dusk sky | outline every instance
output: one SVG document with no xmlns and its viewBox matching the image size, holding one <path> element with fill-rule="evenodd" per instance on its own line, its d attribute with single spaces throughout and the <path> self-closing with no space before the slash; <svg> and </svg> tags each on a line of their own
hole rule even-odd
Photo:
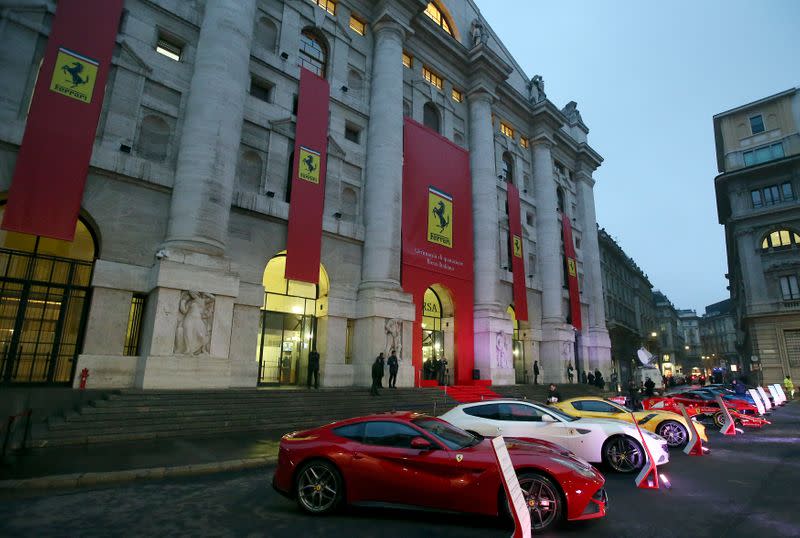
<svg viewBox="0 0 800 538">
<path fill-rule="evenodd" d="M 656 289 L 662 290 L 677 308 L 691 308 L 702 314 L 705 306 L 728 297 L 724 275 L 727 271 L 723 226 L 718 225 L 713 181 L 717 173 L 712 118 L 715 114 L 800 85 L 800 0 L 675 0 L 667 2 L 632 0 L 561 0 L 554 2 L 526 0 L 475 0 L 491 27 L 528 75 L 543 75 L 547 97 L 560 108 L 574 99 L 590 131 L 588 143 L 606 159 L 594 176 L 597 221 L 643 269 Z"/>
</svg>

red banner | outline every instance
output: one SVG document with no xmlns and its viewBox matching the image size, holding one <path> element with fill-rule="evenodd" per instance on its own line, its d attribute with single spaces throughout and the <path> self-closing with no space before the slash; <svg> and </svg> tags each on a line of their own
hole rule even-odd
<svg viewBox="0 0 800 538">
<path fill-rule="evenodd" d="M 567 273 L 570 303 L 570 309 L 572 324 L 576 330 L 582 330 L 581 307 L 578 278 L 576 256 L 573 240 L 570 220 L 566 214 L 562 212 L 562 218 L 564 249 L 564 254 L 567 266 Z"/>
<path fill-rule="evenodd" d="M 327 154 L 327 145 L 330 91 L 328 82 L 305 68 L 301 68 L 298 101 L 297 119 L 288 226 L 285 278 L 318 284 L 319 275 Z"/>
<path fill-rule="evenodd" d="M 71 241 L 74 235 L 103 99 L 122 8 L 124 0 L 59 0 L 44 57 L 39 72 L 20 149 L 18 154 L 2 227 L 7 230 Z"/>
<path fill-rule="evenodd" d="M 418 123 L 406 118 L 404 125 L 404 153 L 402 211 L 402 288 L 414 297 L 416 312 L 413 334 L 413 364 L 417 373 L 422 371 L 422 324 L 424 294 L 428 287 L 437 284 L 449 294 L 453 305 L 454 340 L 455 350 L 444 350 L 444 357 L 455 368 L 455 384 L 471 384 L 474 360 L 473 323 L 474 286 L 473 279 L 473 236 L 471 178 L 468 152 Z"/>
<path fill-rule="evenodd" d="M 521 216 L 519 190 L 510 182 L 507 186 L 507 201 L 509 220 L 509 248 L 512 254 L 513 290 L 514 311 L 517 321 L 528 321 L 528 315 L 526 281 L 521 225 Z"/>
</svg>

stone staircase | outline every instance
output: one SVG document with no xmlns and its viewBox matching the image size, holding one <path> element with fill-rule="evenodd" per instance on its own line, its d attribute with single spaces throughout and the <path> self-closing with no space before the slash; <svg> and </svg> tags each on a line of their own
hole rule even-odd
<svg viewBox="0 0 800 538">
<path fill-rule="evenodd" d="M 458 403 L 438 388 L 399 389 L 383 389 L 378 397 L 370 396 L 368 390 L 363 388 L 313 390 L 293 389 L 249 389 L 176 391 L 162 390 L 142 391 L 126 390 L 109 393 L 78 408 L 50 418 L 45 422 L 33 426 L 27 447 L 60 446 L 184 437 L 213 437 L 236 432 L 254 432 L 278 436 L 289 431 L 313 427 L 333 421 L 378 412 L 410 410 L 439 415 Z"/>
<path fill-rule="evenodd" d="M 537 385 L 522 385 L 492 386 L 491 389 L 500 396 L 504 398 L 513 398 L 526 399 L 541 402 L 545 401 L 548 388 L 548 384 L 541 384 Z M 590 385 L 574 383 L 576 384 L 560 384 L 557 386 L 562 399 L 565 400 L 575 397 L 589 395 L 607 397 L 612 394 L 608 391 L 604 391 Z"/>
</svg>

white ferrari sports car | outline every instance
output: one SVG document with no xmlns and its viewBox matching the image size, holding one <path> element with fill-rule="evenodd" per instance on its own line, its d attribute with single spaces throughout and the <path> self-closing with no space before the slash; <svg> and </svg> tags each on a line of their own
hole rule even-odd
<svg viewBox="0 0 800 538">
<path fill-rule="evenodd" d="M 558 444 L 568 449 L 578 456 L 592 463 L 604 463 L 617 472 L 635 472 L 645 464 L 647 456 L 642 444 L 643 439 L 656 465 L 666 464 L 669 460 L 668 446 L 665 439 L 641 428 L 641 435 L 634 424 L 615 419 L 585 418 L 575 417 L 559 409 L 527 401 L 515 400 L 491 400 L 459 405 L 439 417 L 462 429 L 487 437 L 500 436 L 518 438 L 540 439 Z"/>
</svg>

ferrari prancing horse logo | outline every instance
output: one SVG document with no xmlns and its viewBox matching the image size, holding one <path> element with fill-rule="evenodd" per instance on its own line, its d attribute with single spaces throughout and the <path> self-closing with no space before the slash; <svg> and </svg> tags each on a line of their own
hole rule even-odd
<svg viewBox="0 0 800 538">
<path fill-rule="evenodd" d="M 460 463 L 463 459 L 463 455 L 461 454 L 457 454 L 456 457 L 456 461 Z"/>
</svg>

